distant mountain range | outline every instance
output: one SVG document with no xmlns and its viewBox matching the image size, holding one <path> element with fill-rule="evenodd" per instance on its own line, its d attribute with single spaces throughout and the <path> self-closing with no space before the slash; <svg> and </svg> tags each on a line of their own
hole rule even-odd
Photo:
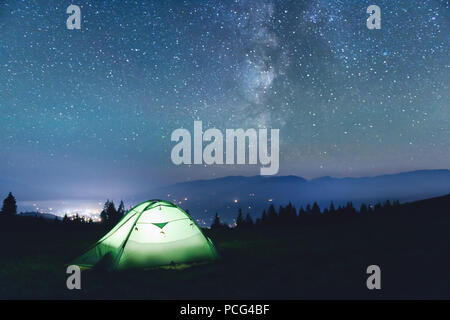
<svg viewBox="0 0 450 320">
<path fill-rule="evenodd" d="M 373 203 L 387 200 L 412 201 L 450 194 L 450 170 L 422 170 L 409 172 L 371 177 L 351 178 L 341 178 L 325 177 L 309 180 L 295 176 L 277 176 L 271 177 L 255 176 L 251 177 L 233 176 L 210 180 L 201 180 L 180 183 L 154 190 L 150 195 L 154 198 L 167 199 L 188 210 L 196 218 L 208 226 L 211 222 L 214 215 L 217 211 L 223 220 L 230 223 L 236 217 L 238 208 L 242 208 L 244 213 L 249 213 L 255 218 L 260 216 L 263 209 L 265 209 L 272 203 L 277 207 L 291 202 L 298 208 L 309 203 L 317 202 L 321 207 L 328 206 L 332 200 L 336 206 L 351 201 L 356 207 L 363 203 Z"/>
</svg>

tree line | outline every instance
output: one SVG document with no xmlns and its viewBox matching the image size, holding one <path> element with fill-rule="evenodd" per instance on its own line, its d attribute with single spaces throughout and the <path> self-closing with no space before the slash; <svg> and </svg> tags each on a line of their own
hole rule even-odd
<svg viewBox="0 0 450 320">
<path fill-rule="evenodd" d="M 119 205 L 116 210 L 114 202 L 108 199 L 105 203 L 101 212 L 100 213 L 100 223 L 104 225 L 108 229 L 112 228 L 122 219 L 126 212 L 126 210 L 123 201 L 120 201 Z M 92 219 L 77 215 L 69 217 L 66 213 L 62 220 L 63 223 L 78 224 L 89 223 L 93 223 Z"/>
<path fill-rule="evenodd" d="M 285 206 L 280 206 L 277 211 L 272 203 L 267 210 L 263 211 L 261 217 L 254 220 L 248 212 L 245 216 L 239 207 L 237 216 L 235 220 L 235 228 L 242 229 L 258 226 L 289 225 L 299 223 L 312 223 L 320 221 L 333 221 L 335 218 L 340 220 L 353 217 L 357 214 L 361 216 L 377 212 L 385 212 L 400 205 L 398 201 L 392 202 L 388 200 L 383 203 L 378 203 L 374 205 L 361 204 L 359 211 L 354 207 L 352 202 L 349 202 L 345 205 L 336 207 L 332 201 L 329 207 L 327 207 L 322 210 L 316 201 L 311 205 L 308 203 L 304 209 L 302 205 L 298 211 L 290 202 Z M 210 228 L 216 230 L 221 229 L 228 229 L 231 227 L 221 221 L 218 213 L 216 213 Z"/>
<path fill-rule="evenodd" d="M 113 201 L 107 200 L 104 205 L 102 210 L 100 214 L 100 222 L 107 228 L 111 228 L 115 226 L 122 218 L 125 215 L 126 211 L 123 201 L 120 201 L 119 205 L 116 210 L 115 205 Z M 12 219 L 17 216 L 17 203 L 16 199 L 10 191 L 8 196 L 4 199 L 0 214 L 7 219 Z M 70 224 L 74 225 L 81 224 L 90 224 L 94 221 L 90 218 L 76 214 L 72 216 L 65 214 L 61 221 L 55 215 L 55 222 L 61 222 L 65 224 Z M 44 219 L 41 216 L 40 219 Z"/>
<path fill-rule="evenodd" d="M 239 208 L 234 227 L 238 229 L 246 229 L 258 226 L 291 225 L 298 223 L 309 223 L 338 220 L 341 221 L 347 218 L 356 216 L 356 214 L 363 215 L 379 212 L 385 212 L 399 205 L 398 201 L 391 202 L 388 200 L 383 203 L 378 203 L 374 205 L 369 205 L 362 203 L 358 211 L 350 201 L 346 205 L 335 207 L 333 202 L 327 207 L 322 210 L 316 201 L 311 205 L 302 206 L 299 210 L 290 202 L 285 206 L 280 206 L 277 211 L 272 203 L 267 209 L 262 212 L 261 217 L 255 219 L 248 213 L 244 216 L 242 209 Z M 110 229 L 114 227 L 123 217 L 127 213 L 123 201 L 121 201 L 117 209 L 113 201 L 107 200 L 104 205 L 100 215 L 100 222 L 105 228 Z M 4 200 L 0 213 L 5 217 L 14 217 L 17 213 L 17 205 L 15 197 L 10 192 Z M 92 219 L 77 214 L 69 217 L 66 213 L 62 219 L 62 223 L 74 225 L 93 223 Z M 227 229 L 231 227 L 222 222 L 218 213 L 216 213 L 210 228 L 214 230 Z M 61 222 L 56 216 L 55 222 Z"/>
</svg>

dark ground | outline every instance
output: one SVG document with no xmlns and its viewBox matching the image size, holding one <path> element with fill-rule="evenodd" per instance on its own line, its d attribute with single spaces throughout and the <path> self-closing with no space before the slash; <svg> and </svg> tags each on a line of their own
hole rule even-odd
<svg viewBox="0 0 450 320">
<path fill-rule="evenodd" d="M 220 253 L 221 259 L 213 263 L 195 266 L 182 270 L 161 270 L 116 272 L 82 271 L 82 290 L 67 290 L 66 285 L 66 264 L 81 253 L 106 232 L 97 226 L 70 227 L 59 224 L 34 221 L 10 228 L 0 219 L 0 298 L 13 298 L 102 299 L 106 298 L 121 299 L 217 299 L 266 299 L 373 298 L 390 299 L 394 298 L 433 299 L 450 298 L 450 195 L 399 206 L 388 212 L 367 214 L 363 216 L 359 214 L 351 218 L 317 221 L 310 223 L 287 226 L 268 226 L 255 228 L 251 230 L 205 231 L 212 239 Z M 371 291 L 366 288 L 366 267 L 373 264 L 380 265 L 382 290 Z"/>
</svg>

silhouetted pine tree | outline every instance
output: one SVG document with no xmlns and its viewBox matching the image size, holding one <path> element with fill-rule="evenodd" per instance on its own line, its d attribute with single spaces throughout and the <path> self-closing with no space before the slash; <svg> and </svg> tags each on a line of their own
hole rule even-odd
<svg viewBox="0 0 450 320">
<path fill-rule="evenodd" d="M 353 206 L 352 202 L 347 202 L 347 203 L 343 210 L 343 214 L 346 216 L 350 216 L 354 214 L 355 212 L 356 214 L 356 211 Z"/>
<path fill-rule="evenodd" d="M 281 222 L 287 224 L 294 222 L 296 218 L 296 211 L 294 207 L 292 205 L 290 201 L 286 207 L 284 207 L 280 206 L 279 212 L 278 214 L 280 223 Z"/>
<path fill-rule="evenodd" d="M 266 215 L 266 210 L 263 210 L 263 211 L 260 221 L 261 225 L 266 225 L 268 222 L 267 213 Z"/>
<path fill-rule="evenodd" d="M 214 220 L 211 226 L 211 229 L 217 230 L 225 228 L 224 227 L 224 226 L 220 220 L 220 218 L 217 212 L 215 215 L 215 216 Z"/>
<path fill-rule="evenodd" d="M 298 212 L 297 219 L 297 221 L 303 223 L 305 220 L 306 216 L 306 212 L 303 207 L 304 206 L 301 206 Z"/>
<path fill-rule="evenodd" d="M 119 222 L 122 219 L 126 212 L 125 209 L 123 201 L 121 200 L 117 210 L 117 218 Z"/>
<path fill-rule="evenodd" d="M 312 210 L 310 204 L 307 204 L 306 209 L 307 210 L 305 210 L 307 215 L 311 215 L 312 214 Z"/>
<path fill-rule="evenodd" d="M 287 215 L 289 223 L 290 222 L 296 221 L 295 220 L 297 216 L 297 213 L 295 208 L 290 201 L 286 207 Z"/>
<path fill-rule="evenodd" d="M 317 216 L 319 216 L 321 213 L 320 207 L 318 206 L 317 202 L 314 202 L 311 210 L 312 215 Z"/>
<path fill-rule="evenodd" d="M 11 192 L 9 192 L 8 196 L 4 199 L 2 208 L 1 212 L 6 216 L 10 217 L 16 215 L 17 213 L 17 206 L 15 197 L 13 196 Z"/>
<path fill-rule="evenodd" d="M 277 222 L 277 220 L 278 216 L 276 211 L 272 203 L 269 207 L 267 217 L 268 223 L 272 224 Z"/>
<path fill-rule="evenodd" d="M 376 203 L 374 207 L 374 211 L 373 209 L 374 212 L 380 211 L 382 207 L 380 203 Z"/>
<path fill-rule="evenodd" d="M 360 209 L 360 213 L 363 214 L 367 214 L 368 212 L 367 205 L 363 203 L 362 202 Z"/>
<path fill-rule="evenodd" d="M 242 212 L 242 211 L 239 207 L 238 211 L 238 215 L 236 219 L 236 227 L 238 227 L 238 228 L 243 226 L 244 224 L 244 220 Z"/>
<path fill-rule="evenodd" d="M 288 219 L 287 218 L 287 212 L 284 207 L 280 205 L 279 207 L 278 214 L 278 221 L 283 222 L 281 223 L 286 223 Z"/>
<path fill-rule="evenodd" d="M 303 217 L 306 213 L 306 212 L 303 207 L 304 206 L 301 206 L 298 214 L 298 217 Z"/>
<path fill-rule="evenodd" d="M 246 228 L 250 228 L 253 227 L 253 221 L 249 213 L 247 213 L 247 214 L 244 221 L 244 225 Z"/>
<path fill-rule="evenodd" d="M 118 222 L 117 217 L 117 212 L 114 205 L 113 201 L 111 201 L 107 200 L 101 213 L 100 214 L 102 221 L 103 224 L 109 227 L 114 225 Z"/>
<path fill-rule="evenodd" d="M 336 210 L 333 202 L 330 203 L 329 212 L 330 216 L 331 214 L 335 214 L 336 212 Z"/>
</svg>

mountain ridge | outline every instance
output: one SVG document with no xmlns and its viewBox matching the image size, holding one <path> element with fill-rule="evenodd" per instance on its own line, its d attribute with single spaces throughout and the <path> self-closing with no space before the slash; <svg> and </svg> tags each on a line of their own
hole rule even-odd
<svg viewBox="0 0 450 320">
<path fill-rule="evenodd" d="M 402 175 L 417 174 L 433 172 L 436 173 L 450 173 L 450 169 L 422 169 L 420 170 L 404 171 L 396 173 L 383 174 L 370 176 L 348 177 L 337 177 L 326 175 L 328 176 L 321 176 L 314 178 L 308 179 L 301 176 L 293 175 L 268 176 L 254 175 L 250 176 L 238 175 L 233 175 L 210 179 L 199 179 L 188 181 L 184 181 L 175 183 L 165 186 L 160 188 L 166 188 L 172 186 L 181 185 L 185 185 L 193 183 L 230 180 L 230 179 L 239 178 L 250 179 L 254 178 L 267 179 L 265 180 L 284 178 L 294 178 L 305 181 L 310 181 L 328 179 L 340 180 L 353 179 L 365 179 L 387 177 Z"/>
<path fill-rule="evenodd" d="M 227 221 L 231 221 L 236 215 L 238 208 L 256 218 L 271 204 L 277 205 L 284 205 L 291 201 L 297 208 L 316 202 L 322 207 L 327 206 L 332 202 L 336 205 L 341 205 L 352 201 L 357 207 L 362 203 L 373 203 L 388 200 L 398 200 L 402 202 L 412 201 L 450 194 L 450 170 L 446 169 L 430 170 L 419 170 L 374 176 L 337 178 L 328 176 L 311 179 L 307 179 L 293 175 L 265 177 L 261 176 L 230 176 L 207 180 L 197 180 L 178 183 L 157 189 L 152 192 L 153 197 L 165 198 L 187 209 L 207 224 L 211 221 L 213 213 L 217 212 Z"/>
</svg>

